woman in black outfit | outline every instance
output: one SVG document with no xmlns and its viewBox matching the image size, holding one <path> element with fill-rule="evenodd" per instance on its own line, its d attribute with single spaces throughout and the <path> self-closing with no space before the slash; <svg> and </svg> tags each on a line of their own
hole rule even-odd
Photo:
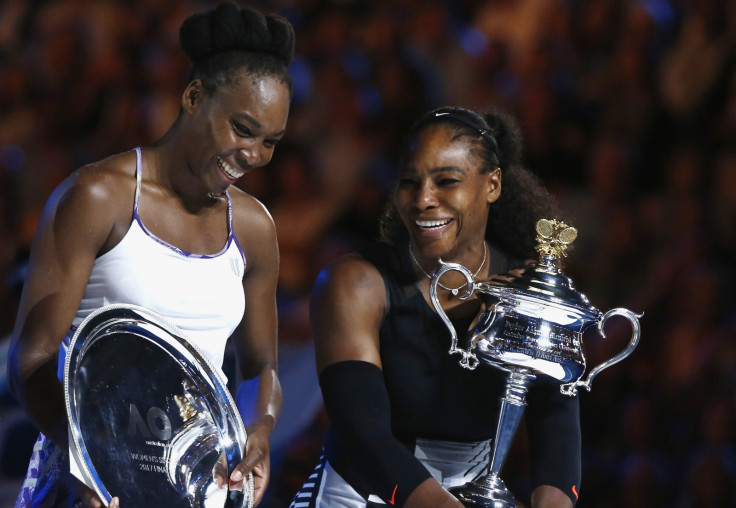
<svg viewBox="0 0 736 508">
<path fill-rule="evenodd" d="M 551 196 L 521 164 L 521 141 L 513 120 L 499 114 L 479 114 L 462 108 L 442 108 L 426 114 L 410 129 L 399 170 L 399 180 L 384 225 L 384 239 L 359 254 L 346 255 L 327 267 L 320 276 L 313 293 L 311 313 L 321 387 L 331 423 L 323 458 L 292 504 L 293 508 L 345 506 L 362 507 L 389 504 L 410 507 L 461 507 L 461 503 L 446 490 L 486 473 L 490 444 L 498 419 L 498 401 L 504 386 L 504 375 L 489 367 L 466 371 L 448 354 L 450 335 L 429 301 L 430 276 L 439 266 L 438 259 L 467 266 L 479 281 L 523 264 L 525 259 L 536 258 L 534 226 L 538 218 L 555 218 Z M 557 386 L 532 385 L 525 415 L 531 445 L 532 507 L 572 507 L 576 502 L 580 477 L 579 399 L 561 395 Z M 458 272 L 447 272 L 437 290 L 441 305 L 459 331 L 467 328 L 479 310 L 479 299 L 460 300 L 465 278 Z"/>
</svg>

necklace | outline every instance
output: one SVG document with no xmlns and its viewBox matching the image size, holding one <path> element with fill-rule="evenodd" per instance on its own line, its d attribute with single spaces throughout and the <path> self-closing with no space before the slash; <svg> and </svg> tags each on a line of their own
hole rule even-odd
<svg viewBox="0 0 736 508">
<path fill-rule="evenodd" d="M 425 271 L 416 258 L 413 252 L 411 241 L 410 241 L 408 246 L 410 255 L 412 259 L 415 264 L 426 277 L 431 280 L 432 276 Z M 479 274 L 485 263 L 487 252 L 487 246 L 485 240 L 483 243 L 484 249 L 483 258 L 481 264 L 473 274 L 473 280 Z M 459 290 L 468 284 L 467 282 L 463 284 L 456 288 L 450 288 L 445 286 L 438 281 L 437 284 L 442 288 L 449 291 L 454 295 L 458 294 Z"/>
</svg>

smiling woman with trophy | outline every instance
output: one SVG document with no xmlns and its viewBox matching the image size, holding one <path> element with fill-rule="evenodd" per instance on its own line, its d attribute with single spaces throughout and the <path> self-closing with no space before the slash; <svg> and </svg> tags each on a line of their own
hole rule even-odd
<svg viewBox="0 0 736 508">
<path fill-rule="evenodd" d="M 327 267 L 319 277 L 313 293 L 311 313 L 321 387 L 331 424 L 320 463 L 292 502 L 292 508 L 345 506 L 366 507 L 388 504 L 411 507 L 509 506 L 465 498 L 461 501 L 450 492 L 487 475 L 492 457 L 503 458 L 495 444 L 502 400 L 509 387 L 507 372 L 489 367 L 471 370 L 460 364 L 461 359 L 474 366 L 480 362 L 464 332 L 454 342 L 442 317 L 457 331 L 469 330 L 488 307 L 480 291 L 469 293 L 469 287 L 524 264 L 525 260 L 537 258 L 535 225 L 540 218 L 558 217 L 549 194 L 521 164 L 521 141 L 513 120 L 499 113 L 480 114 L 461 108 L 445 107 L 426 114 L 410 129 L 399 166 L 399 180 L 383 224 L 384 239 L 362 252 L 342 257 Z M 534 508 L 574 506 L 579 493 L 581 444 L 578 396 L 562 394 L 558 383 L 534 383 L 523 391 L 531 454 L 531 504 Z M 444 263 L 452 263 L 440 277 L 431 277 Z M 448 352 L 452 347 L 466 352 L 462 358 Z"/>
<path fill-rule="evenodd" d="M 505 274 L 494 275 L 486 281 L 478 282 L 467 268 L 457 263 L 445 263 L 433 274 L 430 295 L 434 307 L 442 318 L 451 335 L 450 355 L 459 354 L 461 367 L 472 370 L 482 364 L 497 368 L 507 376 L 505 392 L 499 401 L 499 418 L 488 465 L 488 474 L 450 490 L 467 506 L 480 506 L 498 508 L 514 508 L 517 502 L 500 477 L 500 472 L 526 404 L 526 395 L 532 382 L 559 384 L 561 393 L 571 397 L 576 395 L 579 386 L 589 391 L 594 377 L 603 370 L 626 358 L 636 348 L 640 335 L 639 316 L 624 308 L 612 309 L 605 313 L 600 313 L 560 270 L 558 262 L 577 235 L 576 229 L 556 220 L 539 219 L 536 226 L 540 262 L 513 269 Z M 440 304 L 438 289 L 441 277 L 449 271 L 458 271 L 466 277 L 467 283 L 461 299 L 469 299 L 476 291 L 484 302 L 467 335 L 467 345 L 460 347 L 456 330 Z M 595 323 L 601 336 L 605 337 L 604 324 L 612 316 L 623 316 L 632 325 L 632 336 L 626 348 L 613 357 L 590 370 L 586 379 L 582 379 L 586 366 L 582 343 L 582 333 Z"/>
<path fill-rule="evenodd" d="M 80 168 L 59 186 L 48 201 L 35 238 L 13 338 L 9 371 L 12 389 L 41 433 L 16 507 L 122 506 L 127 508 L 251 506 L 260 502 L 269 480 L 269 438 L 281 407 L 281 392 L 277 374 L 277 324 L 275 295 L 279 264 L 274 221 L 261 203 L 234 185 L 244 174 L 267 164 L 285 131 L 293 85 L 287 70 L 294 53 L 294 31 L 286 19 L 223 2 L 208 12 L 194 14 L 185 20 L 179 31 L 181 46 L 193 64 L 191 77 L 181 96 L 179 114 L 167 132 L 155 142 Z M 247 379 L 259 376 L 257 403 L 246 431 L 229 397 L 221 369 L 226 343 L 232 334 L 241 376 Z"/>
</svg>

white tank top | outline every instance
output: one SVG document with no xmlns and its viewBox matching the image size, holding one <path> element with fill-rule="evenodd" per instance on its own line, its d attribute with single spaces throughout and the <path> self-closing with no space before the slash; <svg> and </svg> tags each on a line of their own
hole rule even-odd
<svg viewBox="0 0 736 508">
<path fill-rule="evenodd" d="M 74 329 L 93 311 L 105 305 L 123 303 L 139 305 L 158 313 L 180 328 L 209 358 L 218 367 L 222 366 L 226 341 L 241 321 L 246 306 L 242 282 L 245 270 L 245 258 L 232 229 L 232 204 L 227 191 L 228 209 L 228 238 L 222 250 L 216 254 L 206 255 L 188 253 L 158 238 L 146 229 L 138 213 L 141 187 L 141 150 L 136 147 L 136 187 L 133 220 L 124 238 L 113 248 L 96 259 L 85 292 L 73 323 Z"/>
</svg>

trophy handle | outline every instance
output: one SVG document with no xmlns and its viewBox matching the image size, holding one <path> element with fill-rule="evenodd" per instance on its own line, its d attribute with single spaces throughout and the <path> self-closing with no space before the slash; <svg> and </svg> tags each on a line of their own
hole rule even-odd
<svg viewBox="0 0 736 508">
<path fill-rule="evenodd" d="M 461 272 L 467 280 L 467 286 L 464 294 L 460 296 L 460 300 L 466 300 L 471 296 L 475 289 L 474 278 L 471 272 L 463 265 L 456 263 L 446 263 L 439 259 L 440 267 L 431 277 L 430 292 L 430 299 L 436 311 L 450 332 L 451 336 L 451 346 L 449 350 L 449 354 L 461 354 L 460 366 L 473 371 L 478 366 L 479 360 L 473 352 L 457 347 L 458 341 L 457 334 L 451 322 L 447 316 L 439 301 L 437 293 L 437 288 L 439 280 L 444 273 L 453 270 Z"/>
<path fill-rule="evenodd" d="M 640 336 L 640 325 L 639 320 L 644 314 L 636 314 L 625 308 L 614 308 L 605 313 L 602 318 L 598 323 L 598 330 L 601 336 L 605 339 L 604 324 L 611 316 L 617 315 L 625 317 L 631 323 L 632 329 L 632 336 L 626 348 L 610 359 L 598 365 L 589 372 L 587 379 L 561 385 L 560 389 L 563 394 L 572 396 L 577 394 L 577 387 L 583 387 L 590 392 L 592 382 L 595 376 L 603 370 L 619 362 L 627 357 L 631 354 L 638 344 Z"/>
</svg>

